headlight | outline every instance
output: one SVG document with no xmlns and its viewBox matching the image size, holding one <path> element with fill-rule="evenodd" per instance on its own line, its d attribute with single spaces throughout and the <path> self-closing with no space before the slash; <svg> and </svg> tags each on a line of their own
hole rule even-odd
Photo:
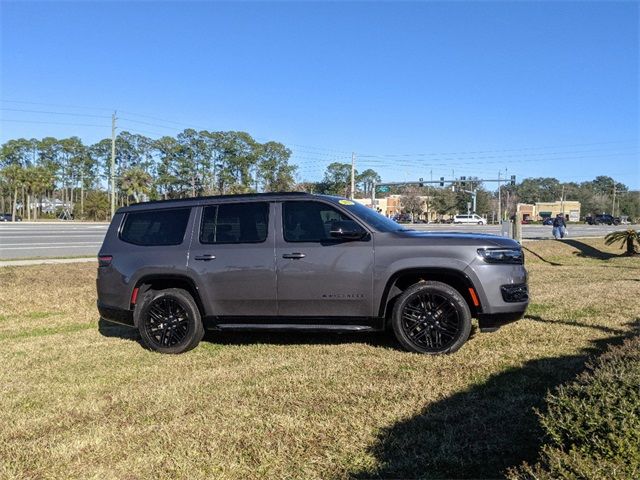
<svg viewBox="0 0 640 480">
<path fill-rule="evenodd" d="M 521 248 L 483 248 L 477 250 L 479 256 L 487 263 L 506 264 L 524 264 L 524 255 Z"/>
</svg>

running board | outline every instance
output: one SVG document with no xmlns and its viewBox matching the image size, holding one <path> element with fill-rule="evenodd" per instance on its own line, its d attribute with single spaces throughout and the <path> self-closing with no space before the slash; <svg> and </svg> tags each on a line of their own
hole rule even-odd
<svg viewBox="0 0 640 480">
<path fill-rule="evenodd" d="M 212 330 L 237 331 L 253 330 L 254 331 L 283 331 L 338 332 L 373 332 L 378 331 L 370 326 L 360 325 L 323 325 L 301 324 L 254 324 L 244 323 L 238 324 L 227 323 L 214 325 Z"/>
</svg>

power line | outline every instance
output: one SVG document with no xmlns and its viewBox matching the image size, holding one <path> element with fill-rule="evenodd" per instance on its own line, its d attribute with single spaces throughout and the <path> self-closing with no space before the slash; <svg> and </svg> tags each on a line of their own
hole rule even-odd
<svg viewBox="0 0 640 480">
<path fill-rule="evenodd" d="M 379 158 L 402 157 L 430 156 L 447 155 L 461 155 L 485 153 L 494 153 L 542 149 L 561 148 L 567 148 L 581 146 L 628 143 L 637 143 L 634 141 L 628 140 L 626 141 L 618 141 L 600 142 L 576 144 L 549 146 L 529 147 L 525 147 L 514 149 L 504 149 L 490 150 L 472 151 L 450 152 L 409 153 L 385 154 L 364 154 L 358 156 L 362 158 Z"/>
<path fill-rule="evenodd" d="M 24 101 L 10 100 L 2 99 L 0 102 L 21 104 L 32 105 L 49 106 L 67 108 L 85 109 L 92 110 L 96 110 L 111 111 L 114 109 L 97 107 L 78 106 L 61 104 Z"/>
<path fill-rule="evenodd" d="M 34 113 L 51 114 L 57 115 L 76 116 L 98 118 L 111 118 L 106 115 L 99 115 L 65 112 L 46 111 L 38 110 L 34 110 L 18 109 L 1 107 L 0 110 L 16 112 Z"/>
<path fill-rule="evenodd" d="M 104 128 L 108 128 L 108 125 L 87 124 L 81 123 L 56 122 L 44 121 L 27 120 L 9 119 L 1 118 L 0 122 L 27 123 L 36 124 L 59 125 L 74 126 L 87 126 Z"/>
</svg>

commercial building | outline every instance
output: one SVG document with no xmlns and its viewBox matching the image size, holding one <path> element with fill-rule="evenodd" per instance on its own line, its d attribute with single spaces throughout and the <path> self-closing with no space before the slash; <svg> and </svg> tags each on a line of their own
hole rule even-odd
<svg viewBox="0 0 640 480">
<path fill-rule="evenodd" d="M 549 217 L 554 217 L 559 214 L 563 214 L 567 221 L 576 222 L 580 220 L 581 212 L 581 204 L 577 201 L 566 201 L 544 202 L 537 202 L 534 204 L 529 204 L 517 203 L 517 212 L 522 215 L 522 219 L 529 220 L 539 221 Z"/>
</svg>

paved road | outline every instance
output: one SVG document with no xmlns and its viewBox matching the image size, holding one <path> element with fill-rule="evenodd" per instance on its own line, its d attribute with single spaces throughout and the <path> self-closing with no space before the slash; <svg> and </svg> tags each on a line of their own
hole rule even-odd
<svg viewBox="0 0 640 480">
<path fill-rule="evenodd" d="M 61 223 L 35 223 L 19 222 L 17 223 L 0 223 L 0 259 L 30 258 L 37 257 L 50 258 L 72 256 L 96 256 L 105 236 L 108 224 Z"/>
<path fill-rule="evenodd" d="M 96 256 L 100 247 L 107 229 L 107 224 L 59 223 L 33 223 L 21 222 L 16 224 L 10 223 L 0 223 L 0 259 L 32 258 L 36 257 L 45 258 L 50 258 L 74 256 Z M 495 234 L 500 234 L 500 226 L 486 225 L 433 225 L 417 224 L 405 226 L 419 230 L 468 232 L 477 232 Z M 582 224 L 569 226 L 569 237 L 602 237 L 611 231 L 628 228 L 628 226 L 592 226 Z M 538 225 L 523 225 L 523 238 L 528 239 L 551 238 L 551 227 Z M 636 224 L 633 228 L 640 229 Z"/>
</svg>

